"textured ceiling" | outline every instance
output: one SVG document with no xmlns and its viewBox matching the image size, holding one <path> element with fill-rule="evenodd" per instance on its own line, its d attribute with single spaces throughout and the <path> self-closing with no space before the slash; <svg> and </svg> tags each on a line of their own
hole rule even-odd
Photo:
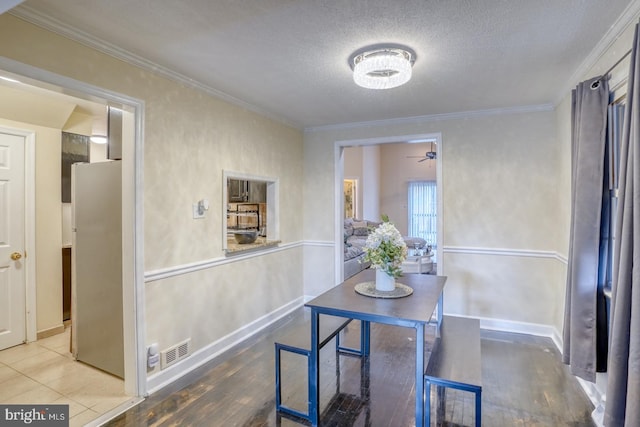
<svg viewBox="0 0 640 427">
<path fill-rule="evenodd" d="M 11 12 L 35 22 L 51 21 L 59 28 L 68 28 L 85 38 L 116 46 L 137 57 L 177 73 L 202 85 L 248 104 L 253 108 L 301 128 L 338 124 L 500 108 L 552 104 L 559 98 L 574 74 L 627 8 L 632 0 L 406 0 L 400 1 L 378 0 L 188 0 L 28 0 Z M 366 45 L 393 43 L 409 46 L 417 53 L 412 80 L 403 87 L 382 91 L 364 90 L 353 83 L 348 60 L 353 52 Z"/>
</svg>

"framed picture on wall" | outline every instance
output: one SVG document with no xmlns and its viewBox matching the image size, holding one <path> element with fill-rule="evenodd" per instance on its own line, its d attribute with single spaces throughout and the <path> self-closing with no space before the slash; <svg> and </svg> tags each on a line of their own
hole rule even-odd
<svg viewBox="0 0 640 427">
<path fill-rule="evenodd" d="M 344 218 L 355 218 L 357 214 L 356 209 L 357 185 L 357 179 L 344 179 Z"/>
</svg>

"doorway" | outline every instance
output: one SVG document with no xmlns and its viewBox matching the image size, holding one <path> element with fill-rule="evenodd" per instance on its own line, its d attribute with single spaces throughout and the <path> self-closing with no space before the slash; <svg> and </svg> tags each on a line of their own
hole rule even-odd
<svg viewBox="0 0 640 427">
<path fill-rule="evenodd" d="M 143 104 L 138 100 L 92 86 L 6 59 L 0 57 L 0 71 L 4 77 L 9 77 L 23 91 L 31 90 L 43 96 L 66 96 L 81 104 L 87 101 L 96 102 L 121 109 L 123 113 L 122 178 L 122 203 L 123 239 L 122 252 L 123 272 L 122 276 L 124 341 L 124 388 L 128 396 L 142 396 L 146 394 L 146 378 L 143 359 L 137 355 L 145 353 L 144 345 L 143 308 L 144 293 L 141 204 L 142 200 L 142 122 Z M 27 297 L 25 312 L 27 316 L 26 334 L 28 342 L 37 341 L 37 305 L 36 301 L 38 289 L 34 275 L 30 275 L 26 280 L 25 286 Z M 26 221 L 26 234 L 36 235 L 36 213 L 34 204 L 27 204 Z M 34 237 L 31 242 L 27 241 L 25 245 L 25 252 L 29 253 L 28 264 L 35 264 L 37 253 Z M 35 172 L 35 163 L 31 157 L 31 161 L 27 160 L 27 167 Z M 32 188 L 35 192 L 35 182 L 31 182 Z"/>
<path fill-rule="evenodd" d="M 431 142 L 438 147 L 438 155 L 428 161 L 418 162 L 425 154 L 421 152 L 420 158 L 404 158 L 409 156 L 402 156 L 405 161 L 411 161 L 422 167 L 431 169 L 435 176 L 437 195 L 437 228 L 436 247 L 442 247 L 443 224 L 442 156 L 442 138 L 440 132 L 431 134 L 405 135 L 389 137 L 380 137 L 364 139 L 336 141 L 334 145 L 335 164 L 335 212 L 334 216 L 335 234 L 335 244 L 337 248 L 342 247 L 344 239 L 343 230 L 343 220 L 345 209 L 344 185 L 345 173 L 345 149 L 352 147 L 360 148 L 367 151 L 385 149 L 391 149 L 392 144 L 397 144 L 403 147 L 409 147 L 413 144 Z M 399 199 L 385 200 L 384 207 L 378 199 L 369 204 L 366 199 L 358 204 L 364 207 L 360 210 L 361 219 L 376 221 L 382 213 L 389 215 L 394 223 L 398 222 L 407 223 L 408 217 L 406 210 L 406 189 L 402 186 L 407 184 L 406 180 L 401 182 L 380 182 L 378 166 L 382 154 L 378 153 L 363 155 L 363 159 L 367 157 L 374 159 L 371 165 L 362 165 L 363 182 L 359 184 L 362 192 L 373 192 L 378 197 L 384 186 L 388 185 L 397 187 L 401 195 Z M 335 263 L 336 283 L 342 282 L 344 278 L 344 251 L 337 249 Z M 437 274 L 442 274 L 444 264 L 440 261 L 436 266 Z M 364 180 L 373 181 L 369 185 L 370 190 L 366 190 L 367 184 Z M 403 225 L 399 228 L 406 229 L 407 225 Z M 385 211 L 381 212 L 381 206 Z"/>
</svg>

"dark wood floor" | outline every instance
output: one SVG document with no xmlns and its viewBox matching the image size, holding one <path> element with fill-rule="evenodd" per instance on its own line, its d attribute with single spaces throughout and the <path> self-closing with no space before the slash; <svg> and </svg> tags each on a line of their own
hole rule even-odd
<svg viewBox="0 0 640 427">
<path fill-rule="evenodd" d="M 110 422 L 108 426 L 298 426 L 309 424 L 275 414 L 274 342 L 296 323 L 309 320 L 307 309 L 300 309 L 263 333 L 155 394 Z M 593 426 L 590 416 L 592 406 L 577 382 L 561 362 L 561 356 L 550 339 L 517 334 L 482 331 L 483 407 L 482 426 Z M 332 342 L 321 350 L 321 425 L 326 426 L 414 426 L 414 363 L 415 335 L 411 329 L 372 324 L 372 352 L 369 360 L 346 356 L 336 356 Z M 306 360 L 300 356 L 283 357 L 283 400 L 290 406 L 304 409 L 307 399 Z M 453 426 L 474 425 L 473 394 L 447 389 L 444 421 L 439 419 L 437 425 Z M 346 342 L 354 345 L 360 330 L 356 322 L 346 333 Z"/>
</svg>

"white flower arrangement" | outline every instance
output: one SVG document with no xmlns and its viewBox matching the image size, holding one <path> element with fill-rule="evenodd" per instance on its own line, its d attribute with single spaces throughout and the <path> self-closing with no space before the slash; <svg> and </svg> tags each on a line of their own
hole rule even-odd
<svg viewBox="0 0 640 427">
<path fill-rule="evenodd" d="M 368 235 L 364 248 L 364 261 L 369 261 L 374 268 L 380 269 L 389 275 L 395 278 L 402 276 L 402 270 L 400 266 L 407 256 L 407 247 L 400 233 L 397 229 L 389 220 L 388 216 L 384 215 L 382 217 L 383 222 Z"/>
</svg>

